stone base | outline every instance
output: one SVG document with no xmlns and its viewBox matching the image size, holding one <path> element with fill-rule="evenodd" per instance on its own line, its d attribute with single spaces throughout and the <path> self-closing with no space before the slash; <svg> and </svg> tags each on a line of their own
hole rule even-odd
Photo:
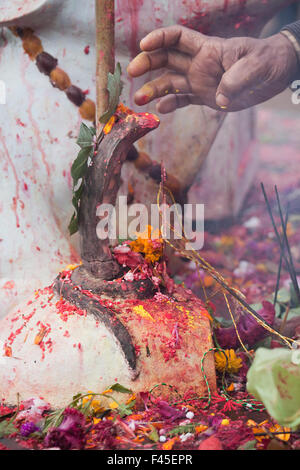
<svg viewBox="0 0 300 470">
<path fill-rule="evenodd" d="M 207 390 L 201 370 L 201 358 L 212 346 L 211 330 L 208 315 L 200 300 L 190 292 L 178 287 L 172 298 L 160 297 L 143 300 L 116 298 L 112 300 L 74 289 L 86 298 L 87 308 L 83 310 L 69 303 L 61 297 L 50 287 L 35 293 L 32 298 L 2 320 L 0 326 L 1 355 L 0 360 L 0 397 L 10 404 L 16 404 L 18 393 L 21 400 L 33 397 L 42 397 L 54 407 L 66 406 L 75 394 L 90 391 L 101 393 L 115 383 L 119 383 L 135 392 L 146 391 L 163 382 L 173 386 L 182 394 L 191 391 L 203 396 Z M 205 370 L 212 391 L 216 390 L 216 383 L 213 352 L 205 359 Z M 90 313 L 89 301 L 92 309 L 99 307 L 98 314 Z"/>
</svg>

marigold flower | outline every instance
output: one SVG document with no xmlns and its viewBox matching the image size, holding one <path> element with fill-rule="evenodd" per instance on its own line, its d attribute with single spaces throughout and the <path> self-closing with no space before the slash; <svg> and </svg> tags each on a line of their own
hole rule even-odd
<svg viewBox="0 0 300 470">
<path fill-rule="evenodd" d="M 223 352 L 219 351 L 215 353 L 215 362 L 216 368 L 219 372 L 223 372 L 226 371 L 232 374 L 234 374 L 238 372 L 241 368 L 243 364 L 242 363 L 242 359 L 238 357 L 233 349 L 229 349 L 231 350 L 226 350 Z"/>
<path fill-rule="evenodd" d="M 130 247 L 133 252 L 140 253 L 144 255 L 146 260 L 147 261 L 153 264 L 158 261 L 159 261 L 163 254 L 163 244 L 158 232 L 156 233 L 151 226 L 147 226 L 146 232 L 140 234 L 136 241 L 131 242 Z"/>
<path fill-rule="evenodd" d="M 89 391 L 87 392 L 91 394 L 83 398 L 82 400 L 82 404 L 83 406 L 89 402 L 90 402 L 90 408 L 96 413 L 103 411 L 105 410 L 101 404 L 101 402 L 99 399 L 93 398 L 93 392 Z"/>
<path fill-rule="evenodd" d="M 103 130 L 104 134 L 106 135 L 110 133 L 116 121 L 116 117 L 114 114 L 110 119 L 105 126 Z"/>
</svg>

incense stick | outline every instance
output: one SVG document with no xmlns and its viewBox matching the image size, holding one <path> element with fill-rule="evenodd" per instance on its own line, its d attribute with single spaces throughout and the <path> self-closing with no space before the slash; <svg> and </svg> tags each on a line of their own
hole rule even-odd
<svg viewBox="0 0 300 470">
<path fill-rule="evenodd" d="M 294 278 L 291 266 L 290 265 L 289 261 L 285 253 L 285 249 L 284 242 L 282 241 L 277 228 L 275 222 L 270 203 L 263 184 L 262 182 L 261 185 L 268 211 L 273 227 L 279 246 L 280 246 L 283 257 L 284 260 L 295 290 L 299 292 L 299 287 L 296 278 Z"/>
<path fill-rule="evenodd" d="M 281 275 L 283 260 L 283 253 L 281 248 L 279 267 L 278 266 L 278 270 L 276 284 L 274 299 L 274 306 L 276 305 L 278 296 L 280 280 L 281 279 Z M 285 231 L 286 229 L 288 224 L 289 212 L 289 205 L 288 205 L 286 214 L 285 223 Z"/>
<path fill-rule="evenodd" d="M 291 251 L 290 246 L 287 235 L 286 230 L 284 227 L 284 223 L 282 209 L 279 195 L 278 190 L 276 185 L 275 187 L 275 191 L 278 205 L 281 222 L 282 227 L 283 231 L 283 239 L 286 246 L 287 251 L 289 259 L 291 269 L 291 273 L 293 277 L 292 279 L 295 291 L 299 301 L 300 303 L 300 292 L 295 268 Z"/>
</svg>

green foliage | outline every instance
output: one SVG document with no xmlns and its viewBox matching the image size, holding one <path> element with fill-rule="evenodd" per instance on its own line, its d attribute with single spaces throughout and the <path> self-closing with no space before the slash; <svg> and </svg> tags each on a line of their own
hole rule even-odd
<svg viewBox="0 0 300 470">
<path fill-rule="evenodd" d="M 2 421 L 0 424 L 0 439 L 10 435 L 11 434 L 18 431 L 17 427 L 16 429 L 15 427 L 12 421 L 12 420 L 8 421 Z"/>
<path fill-rule="evenodd" d="M 78 215 L 79 209 L 80 199 L 82 195 L 83 187 L 83 180 L 86 174 L 88 167 L 88 160 L 93 157 L 94 147 L 94 137 L 96 134 L 95 128 L 90 128 L 83 123 L 82 122 L 80 129 L 79 135 L 77 141 L 77 143 L 81 150 L 79 152 L 77 157 L 73 163 L 71 170 L 71 174 L 73 179 L 73 196 L 72 203 L 75 209 L 75 211 L 73 215 L 69 225 L 69 229 L 70 235 L 75 234 L 78 230 Z M 80 185 L 77 187 L 80 180 L 82 180 Z"/>
<path fill-rule="evenodd" d="M 47 416 L 44 422 L 44 425 L 42 430 L 45 435 L 51 428 L 59 427 L 58 426 L 62 423 L 63 417 L 63 412 L 66 410 L 64 409 L 60 409 L 53 412 Z"/>
<path fill-rule="evenodd" d="M 79 134 L 76 142 L 78 146 L 82 149 L 89 147 L 90 147 L 94 136 L 96 136 L 96 132 L 95 128 L 89 127 L 82 123 L 81 125 Z"/>
<path fill-rule="evenodd" d="M 174 428 L 168 432 L 169 436 L 174 436 L 182 434 L 193 433 L 195 433 L 195 429 L 197 426 L 201 426 L 201 424 L 188 424 L 186 425 L 178 426 Z"/>
<path fill-rule="evenodd" d="M 70 235 L 75 234 L 78 230 L 78 216 L 80 201 L 83 189 L 83 181 L 87 171 L 89 158 L 93 158 L 94 148 L 94 138 L 96 135 L 96 130 L 82 123 L 77 141 L 77 143 L 81 150 L 79 151 L 78 155 L 73 164 L 71 169 L 71 173 L 73 180 L 73 197 L 72 201 L 75 211 L 72 216 L 69 226 Z M 120 64 L 118 63 L 114 74 L 108 73 L 108 82 L 109 102 L 107 111 L 101 116 L 100 121 L 101 123 L 106 124 L 115 113 L 118 106 L 123 86 L 121 79 L 121 75 L 122 73 Z M 78 186 L 80 179 L 81 183 L 79 187 Z"/>
<path fill-rule="evenodd" d="M 256 446 L 257 442 L 256 440 L 252 440 L 250 441 L 249 441 L 244 444 L 237 449 L 238 450 L 256 450 Z"/>
<path fill-rule="evenodd" d="M 159 436 L 158 432 L 154 426 L 150 424 L 151 433 L 148 434 L 149 439 L 154 442 L 157 443 L 159 440 Z"/>
<path fill-rule="evenodd" d="M 290 286 L 290 290 L 291 304 L 293 307 L 300 307 L 299 300 L 298 296 L 296 292 L 293 284 L 291 282 Z"/>
<path fill-rule="evenodd" d="M 109 389 L 119 393 L 126 394 L 131 394 L 132 392 L 133 391 L 124 387 L 118 383 L 117 383 L 113 385 L 109 388 Z"/>
<path fill-rule="evenodd" d="M 132 408 L 133 409 L 135 405 L 136 401 L 136 400 L 131 401 L 129 404 L 123 404 L 119 403 L 114 399 L 118 404 L 118 409 L 117 409 L 120 416 L 122 419 L 122 417 L 131 415 L 133 412 Z"/>
<path fill-rule="evenodd" d="M 248 391 L 264 404 L 269 413 L 280 425 L 287 426 L 293 429 L 298 427 L 300 423 L 300 351 L 296 350 L 292 351 L 287 349 L 281 348 L 271 350 L 263 348 L 261 348 L 256 351 L 255 359 L 248 373 L 248 382 L 247 387 Z"/>
<path fill-rule="evenodd" d="M 287 319 L 290 320 L 300 315 L 300 307 L 299 300 L 292 283 L 290 283 L 290 288 L 282 288 L 278 291 L 277 300 L 275 307 L 276 317 L 283 318 L 288 308 L 289 310 Z M 274 293 L 269 300 L 273 303 L 275 295 Z"/>
<path fill-rule="evenodd" d="M 284 304 L 290 302 L 291 298 L 291 294 L 289 290 L 283 288 L 278 291 L 277 300 L 277 302 L 281 304 L 283 303 Z"/>
<path fill-rule="evenodd" d="M 135 405 L 136 401 L 134 400 L 127 404 L 120 404 L 113 396 L 108 393 L 78 393 L 77 395 L 73 396 L 72 401 L 64 408 L 56 410 L 49 414 L 45 420 L 43 428 L 43 434 L 47 433 L 49 429 L 57 427 L 62 423 L 63 419 L 63 415 L 66 408 L 75 408 L 85 415 L 86 417 L 94 415 L 93 404 L 93 400 L 97 398 L 102 397 L 113 400 L 118 406 L 117 410 L 121 417 L 128 416 L 132 414 L 132 409 Z M 123 394 L 132 394 L 132 391 L 126 388 L 118 383 L 112 385 L 109 389 L 115 392 Z M 89 398 L 86 402 L 84 399 L 88 397 Z"/>
<path fill-rule="evenodd" d="M 109 102 L 107 111 L 100 117 L 100 123 L 106 124 L 115 113 L 119 104 L 120 98 L 122 91 L 123 85 L 121 79 L 122 72 L 120 63 L 118 63 L 115 70 L 114 74 L 108 73 L 108 84 L 107 88 L 109 93 Z"/>
</svg>

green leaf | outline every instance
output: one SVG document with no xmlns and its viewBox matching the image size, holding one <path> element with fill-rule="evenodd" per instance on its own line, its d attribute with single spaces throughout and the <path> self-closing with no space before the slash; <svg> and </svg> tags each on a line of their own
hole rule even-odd
<svg viewBox="0 0 300 470">
<path fill-rule="evenodd" d="M 42 431 L 46 434 L 50 428 L 58 427 L 62 422 L 63 420 L 63 415 L 64 409 L 59 409 L 47 416 L 47 417 L 44 422 L 44 425 Z"/>
<path fill-rule="evenodd" d="M 295 290 L 293 283 L 291 283 L 290 286 L 290 292 L 292 305 L 295 307 L 299 307 L 299 301 L 298 296 Z"/>
<path fill-rule="evenodd" d="M 277 301 L 280 303 L 285 303 L 283 304 L 290 302 L 291 298 L 291 295 L 290 291 L 284 288 L 283 288 L 278 291 Z"/>
<path fill-rule="evenodd" d="M 240 446 L 237 450 L 256 450 L 256 446 L 257 442 L 256 440 L 251 440 Z"/>
<path fill-rule="evenodd" d="M 128 389 L 124 387 L 118 383 L 117 383 L 108 388 L 116 392 L 126 394 L 131 394 L 133 393 L 132 390 Z"/>
<path fill-rule="evenodd" d="M 291 309 L 288 314 L 288 320 L 293 319 L 291 318 L 299 317 L 300 315 L 300 307 L 292 309 Z"/>
<path fill-rule="evenodd" d="M 136 400 L 134 400 L 128 404 L 119 404 L 118 408 L 118 412 L 119 412 L 121 418 L 125 416 L 128 416 L 132 414 L 132 408 L 135 406 Z"/>
<path fill-rule="evenodd" d="M 2 438 L 8 436 L 13 433 L 18 431 L 18 430 L 11 421 L 4 421 L 0 423 L 0 438 Z"/>
<path fill-rule="evenodd" d="M 79 188 L 74 192 L 73 193 L 72 203 L 76 211 L 76 213 L 78 213 L 79 207 L 79 202 L 81 198 L 83 190 L 83 182 L 82 182 Z"/>
<path fill-rule="evenodd" d="M 152 431 L 148 436 L 150 440 L 152 440 L 154 442 L 158 442 L 159 440 L 159 435 L 156 429 L 153 425 L 150 424 L 150 427 Z"/>
<path fill-rule="evenodd" d="M 78 226 L 78 217 L 76 213 L 74 213 L 70 222 L 68 228 L 70 235 L 73 235 L 78 232 L 79 227 Z"/>
<path fill-rule="evenodd" d="M 122 72 L 120 63 L 118 63 L 115 70 L 114 74 L 108 73 L 108 84 L 107 89 L 109 93 L 109 102 L 107 111 L 100 117 L 100 123 L 106 124 L 115 113 L 119 104 L 120 98 L 122 91 L 123 85 L 121 80 L 121 76 Z"/>
<path fill-rule="evenodd" d="M 198 424 L 190 424 L 186 425 L 178 426 L 169 431 L 168 435 L 172 436 L 189 433 L 195 433 L 195 428 L 200 425 Z"/>
<path fill-rule="evenodd" d="M 249 370 L 247 378 L 248 382 L 247 387 L 248 391 L 264 404 L 269 413 L 280 425 L 287 426 L 291 428 L 297 428 L 300 424 L 300 350 L 290 350 L 282 348 L 268 350 L 270 349 L 261 348 L 256 351 L 254 362 Z"/>
<path fill-rule="evenodd" d="M 93 395 L 90 400 L 87 401 L 84 406 L 79 407 L 80 411 L 86 416 L 92 415 L 93 413 L 92 404 L 94 399 Z"/>
<path fill-rule="evenodd" d="M 94 142 L 93 143 L 93 138 L 96 134 L 96 132 L 94 128 L 90 128 L 83 123 L 82 122 L 77 140 L 77 144 L 81 147 L 81 149 L 94 147 L 93 146 Z"/>
<path fill-rule="evenodd" d="M 76 186 L 79 180 L 85 176 L 88 166 L 87 167 L 89 155 L 90 157 L 92 150 L 92 148 L 90 147 L 86 147 L 82 149 L 81 149 L 77 157 L 72 166 L 71 170 L 71 174 L 73 179 L 73 183 L 74 187 Z"/>
<path fill-rule="evenodd" d="M 79 393 L 75 395 L 74 395 L 72 399 L 72 402 L 77 401 L 81 399 L 82 395 L 83 394 Z"/>
</svg>

